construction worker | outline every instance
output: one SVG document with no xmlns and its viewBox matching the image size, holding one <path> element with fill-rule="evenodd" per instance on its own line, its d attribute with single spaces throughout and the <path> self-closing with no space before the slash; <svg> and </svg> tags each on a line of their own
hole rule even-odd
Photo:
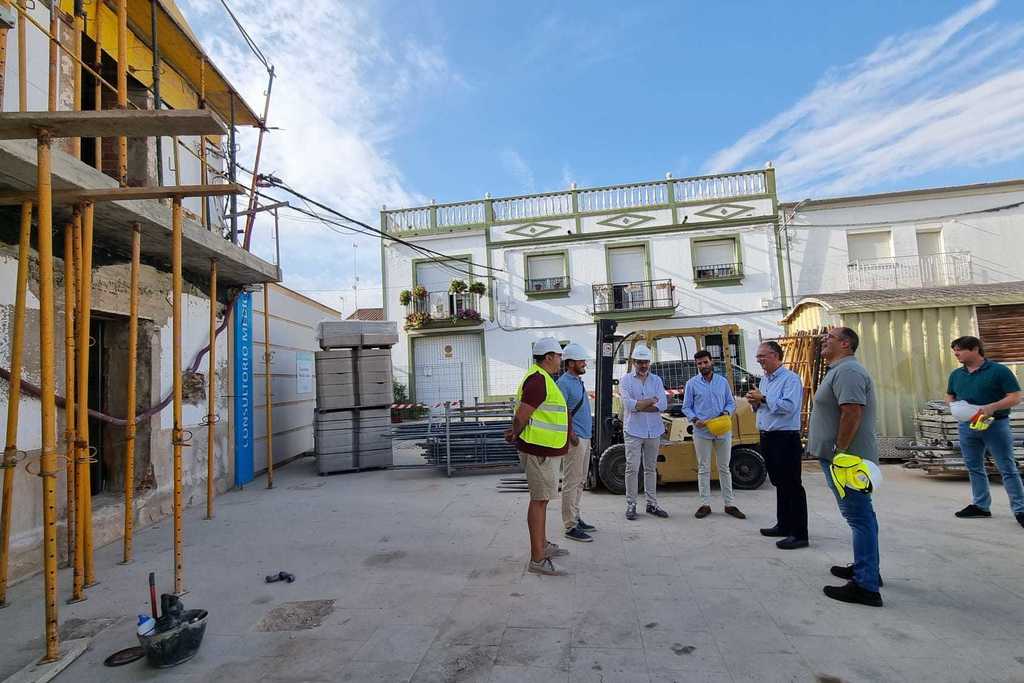
<svg viewBox="0 0 1024 683">
<path fill-rule="evenodd" d="M 565 573 L 553 565 L 551 558 L 565 555 L 569 552 L 546 540 L 546 514 L 548 501 L 557 496 L 562 457 L 567 453 L 572 433 L 565 399 L 552 377 L 561 367 L 562 347 L 555 338 L 546 337 L 536 341 L 532 347 L 534 363 L 529 369 L 517 392 L 517 406 L 512 425 L 505 433 L 506 442 L 515 443 L 526 475 L 530 497 L 527 518 L 530 540 L 531 557 L 528 567 L 528 572 L 546 575 L 561 575 Z"/>
<path fill-rule="evenodd" d="M 822 339 L 822 357 L 828 362 L 828 369 L 814 397 L 809 426 L 808 451 L 819 459 L 828 485 L 835 495 L 840 511 L 851 528 L 854 560 L 852 565 L 830 567 L 832 575 L 848 580 L 844 587 L 825 586 L 823 590 L 826 596 L 839 601 L 881 607 L 879 564 L 878 525 L 872 502 L 872 471 L 877 472 L 878 452 L 875 430 L 876 398 L 872 379 L 866 369 L 854 356 L 860 340 L 855 331 L 846 327 L 832 328 Z"/>
<path fill-rule="evenodd" d="M 646 345 L 638 344 L 632 351 L 633 371 L 622 376 L 619 383 L 619 389 L 623 410 L 623 424 L 626 458 L 626 470 L 625 474 L 627 503 L 625 515 L 627 520 L 636 520 L 636 502 L 638 490 L 638 472 L 642 461 L 647 514 L 666 519 L 669 514 L 658 506 L 656 493 L 657 479 L 656 464 L 664 427 L 660 413 L 667 409 L 667 399 L 663 383 L 660 377 L 650 372 L 652 353 Z"/>
<path fill-rule="evenodd" d="M 777 522 L 774 526 L 761 529 L 760 533 L 767 537 L 781 537 L 776 543 L 778 548 L 786 550 L 808 547 L 808 517 L 806 495 L 801 480 L 803 446 L 801 436 L 801 415 L 803 388 L 800 376 L 783 366 L 783 349 L 776 341 L 768 341 L 759 345 L 755 357 L 765 373 L 757 388 L 747 392 L 746 397 L 756 414 L 757 425 L 760 433 L 760 450 L 765 459 L 769 476 L 776 489 Z"/>
<path fill-rule="evenodd" d="M 954 514 L 960 518 L 991 518 L 991 499 L 988 476 L 984 460 L 986 450 L 991 454 L 999 471 L 1010 502 L 1011 510 L 1020 524 L 1024 527 L 1024 485 L 1014 457 L 1013 440 L 1009 417 L 1010 409 L 1019 403 L 1021 396 L 1020 384 L 1014 374 L 1005 366 L 985 358 L 983 344 L 977 337 L 963 336 L 952 341 L 951 348 L 962 367 L 953 371 L 949 377 L 946 398 L 947 403 L 964 400 L 970 406 L 969 413 L 973 412 L 972 418 L 959 423 L 959 443 L 969 475 L 972 491 L 972 503 Z"/>
<path fill-rule="evenodd" d="M 567 403 L 573 436 L 570 440 L 568 453 L 562 458 L 563 483 L 562 488 L 562 515 L 565 536 L 573 541 L 590 542 L 594 539 L 589 534 L 597 529 L 581 519 L 579 505 L 583 489 L 588 476 L 590 461 L 590 447 L 592 432 L 592 418 L 590 402 L 582 378 L 587 369 L 587 353 L 580 344 L 570 343 L 562 349 L 563 372 L 556 383 Z"/>
<path fill-rule="evenodd" d="M 698 488 L 702 504 L 695 513 L 696 518 L 701 519 L 711 514 L 710 500 L 711 478 L 710 472 L 712 453 L 716 460 L 719 473 L 719 481 L 725 505 L 724 512 L 739 519 L 745 519 L 746 515 L 735 506 L 730 466 L 731 454 L 731 429 L 720 434 L 711 433 L 705 423 L 721 416 L 731 416 L 735 411 L 735 402 L 729 381 L 723 376 L 715 373 L 711 354 L 705 350 L 701 350 L 693 355 L 699 374 L 688 380 L 684 390 L 683 413 L 693 424 L 693 440 L 698 462 Z"/>
</svg>

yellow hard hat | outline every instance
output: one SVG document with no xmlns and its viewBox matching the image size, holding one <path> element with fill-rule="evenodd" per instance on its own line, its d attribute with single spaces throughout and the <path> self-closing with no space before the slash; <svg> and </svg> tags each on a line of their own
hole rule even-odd
<svg viewBox="0 0 1024 683">
<path fill-rule="evenodd" d="M 722 436 L 732 431 L 732 417 L 729 415 L 722 415 L 705 421 L 705 427 L 709 432 L 715 436 Z"/>
</svg>

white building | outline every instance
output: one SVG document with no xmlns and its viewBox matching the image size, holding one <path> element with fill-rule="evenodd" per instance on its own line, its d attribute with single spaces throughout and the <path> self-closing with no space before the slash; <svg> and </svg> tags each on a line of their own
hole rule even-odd
<svg viewBox="0 0 1024 683">
<path fill-rule="evenodd" d="M 1024 261 L 1020 257 L 1024 243 L 1024 180 L 1010 181 L 821 200 L 808 200 L 779 206 L 788 265 L 787 288 L 796 298 L 786 302 L 792 306 L 801 296 L 850 291 L 954 286 L 962 284 L 986 284 L 1024 280 Z"/>
<path fill-rule="evenodd" d="M 597 318 L 617 318 L 619 335 L 638 330 L 738 324 L 742 333 L 728 345 L 739 365 L 751 368 L 758 337 L 778 335 L 785 297 L 784 250 L 776 238 L 778 209 L 773 168 L 764 170 L 598 188 L 577 189 L 522 197 L 494 198 L 381 212 L 382 230 L 397 239 L 381 241 L 385 317 L 407 328 L 394 352 L 395 379 L 409 385 L 411 399 L 424 403 L 511 395 L 530 360 L 530 343 L 544 335 L 577 342 L 594 352 Z M 673 342 L 673 347 L 656 349 L 659 361 L 691 357 L 695 348 Z M 482 283 L 486 293 L 450 293 L 452 280 Z M 412 292 L 422 286 L 424 298 L 401 303 L 402 292 Z M 706 339 L 710 351 L 721 353 L 722 340 Z"/>
</svg>

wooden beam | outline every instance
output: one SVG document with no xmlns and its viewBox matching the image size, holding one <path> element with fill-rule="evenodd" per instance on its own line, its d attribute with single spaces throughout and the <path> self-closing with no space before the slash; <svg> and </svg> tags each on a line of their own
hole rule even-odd
<svg viewBox="0 0 1024 683">
<path fill-rule="evenodd" d="M 245 190 L 241 185 L 228 183 L 212 185 L 193 185 L 150 187 L 114 187 L 98 189 L 82 189 L 54 190 L 52 194 L 54 204 L 72 205 L 84 202 L 95 202 L 186 198 L 191 197 L 209 197 L 242 194 Z M 0 206 L 15 206 L 34 199 L 37 195 L 36 191 L 14 192 L 3 190 L 0 194 Z"/>
<path fill-rule="evenodd" d="M 53 138 L 74 137 L 142 137 L 165 136 L 222 135 L 227 131 L 210 110 L 114 110 L 95 111 L 15 112 L 0 113 L 0 139 L 36 139 L 42 130 L 48 131 Z"/>
</svg>

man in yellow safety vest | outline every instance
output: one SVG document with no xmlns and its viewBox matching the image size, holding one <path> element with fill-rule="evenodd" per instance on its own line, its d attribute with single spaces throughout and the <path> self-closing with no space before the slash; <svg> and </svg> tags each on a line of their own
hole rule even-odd
<svg viewBox="0 0 1024 683">
<path fill-rule="evenodd" d="M 564 573 L 553 565 L 550 558 L 569 554 L 567 550 L 547 541 L 545 527 L 547 506 L 550 499 L 557 498 L 562 457 L 567 453 L 572 436 L 567 404 L 552 376 L 561 367 L 562 347 L 556 339 L 547 337 L 536 341 L 532 348 L 534 363 L 529 369 L 517 392 L 517 406 L 512 425 L 505 433 L 506 442 L 515 443 L 526 475 L 530 497 L 527 518 L 530 539 L 531 555 L 528 570 L 532 573 L 547 575 L 560 575 Z"/>
</svg>

